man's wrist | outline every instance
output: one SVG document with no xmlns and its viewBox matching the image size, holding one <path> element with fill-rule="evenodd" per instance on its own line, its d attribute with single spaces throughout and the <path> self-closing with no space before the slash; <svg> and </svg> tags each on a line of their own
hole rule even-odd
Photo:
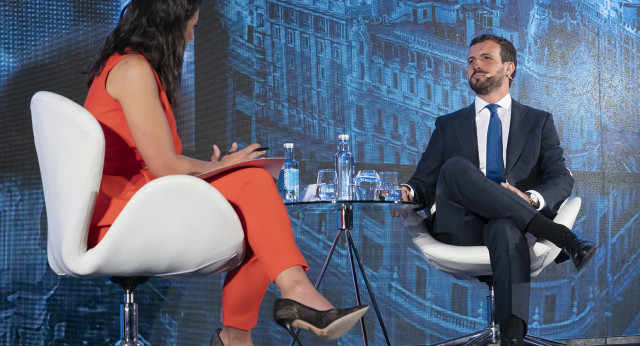
<svg viewBox="0 0 640 346">
<path fill-rule="evenodd" d="M 540 202 L 536 194 L 530 192 L 526 192 L 528 199 L 529 204 L 533 206 L 536 210 L 539 209 L 540 206 Z"/>
</svg>

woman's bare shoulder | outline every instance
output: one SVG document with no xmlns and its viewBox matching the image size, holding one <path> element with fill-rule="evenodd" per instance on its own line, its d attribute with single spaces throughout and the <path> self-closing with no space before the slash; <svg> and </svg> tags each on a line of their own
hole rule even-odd
<svg viewBox="0 0 640 346">
<path fill-rule="evenodd" d="M 131 91 L 142 90 L 139 88 L 148 88 L 155 89 L 157 88 L 154 74 L 151 66 L 146 59 L 138 55 L 129 55 L 124 58 L 113 67 L 109 74 L 107 81 L 107 90 L 113 97 L 117 99 L 122 96 L 129 95 Z"/>
<path fill-rule="evenodd" d="M 119 74 L 127 75 L 131 75 L 133 77 L 139 77 L 148 76 L 150 73 L 153 77 L 152 67 L 146 59 L 139 55 L 132 54 L 125 57 L 113 67 L 111 73 L 115 72 Z"/>
</svg>

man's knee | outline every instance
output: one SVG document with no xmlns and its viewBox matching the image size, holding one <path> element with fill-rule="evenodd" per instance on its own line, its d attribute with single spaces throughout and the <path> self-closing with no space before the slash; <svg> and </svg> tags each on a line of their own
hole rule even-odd
<svg viewBox="0 0 640 346">
<path fill-rule="evenodd" d="M 459 172 L 464 170 L 473 168 L 477 169 L 467 158 L 460 156 L 456 156 L 449 159 L 445 162 L 441 168 L 441 173 L 442 171 L 449 172 Z"/>
<path fill-rule="evenodd" d="M 445 162 L 441 168 L 439 175 L 439 180 L 449 184 L 451 183 L 455 183 L 461 180 L 461 179 L 465 181 L 470 177 L 467 173 L 473 170 L 479 170 L 468 159 L 460 156 L 456 156 L 449 159 Z"/>
</svg>

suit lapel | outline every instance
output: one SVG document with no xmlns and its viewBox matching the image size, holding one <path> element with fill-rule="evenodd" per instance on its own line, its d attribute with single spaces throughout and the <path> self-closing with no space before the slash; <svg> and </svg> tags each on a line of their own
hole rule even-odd
<svg viewBox="0 0 640 346">
<path fill-rule="evenodd" d="M 512 103 L 511 120 L 508 140 L 505 170 L 505 175 L 509 173 L 516 163 L 522 152 L 527 141 L 530 130 L 532 125 L 531 120 L 527 115 L 527 109 L 513 99 Z"/>
<path fill-rule="evenodd" d="M 477 135 L 475 115 L 475 105 L 473 102 L 465 111 L 463 115 L 457 120 L 457 126 L 455 126 L 457 135 L 460 142 L 460 148 L 462 148 L 464 156 L 470 160 L 477 167 L 479 167 L 479 158 L 477 140 Z"/>
</svg>

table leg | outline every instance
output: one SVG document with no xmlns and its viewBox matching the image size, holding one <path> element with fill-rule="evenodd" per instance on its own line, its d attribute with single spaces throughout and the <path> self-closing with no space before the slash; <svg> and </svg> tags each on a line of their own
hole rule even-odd
<svg viewBox="0 0 640 346">
<path fill-rule="evenodd" d="M 365 272 L 365 269 L 361 261 L 356 247 L 350 232 L 349 229 L 346 233 L 349 247 L 353 252 L 354 254 L 367 288 L 370 297 L 373 305 L 376 312 L 377 318 L 384 334 L 387 345 L 391 345 L 387 331 L 385 326 L 376 300 L 372 290 L 367 276 Z"/>
<path fill-rule="evenodd" d="M 352 276 L 357 304 L 361 306 L 361 302 L 357 279 L 354 256 L 364 280 L 378 319 L 380 325 L 383 331 L 387 345 L 391 345 L 388 334 L 372 290 L 356 247 L 350 232 L 353 227 L 353 205 L 348 203 L 343 203 L 338 206 L 338 232 L 333 242 L 332 246 L 314 286 L 317 290 L 324 275 L 334 252 L 340 237 L 344 230 L 347 236 L 348 250 L 351 267 Z M 364 344 L 368 345 L 363 316 L 360 321 Z M 296 339 L 292 338 L 290 346 L 294 345 Z M 298 334 L 299 330 L 295 333 Z"/>
<path fill-rule="evenodd" d="M 361 301 L 358 283 L 357 278 L 356 269 L 354 261 L 352 247 L 348 245 L 348 251 L 353 282 L 357 306 L 362 305 Z M 364 316 L 360 320 L 360 324 L 363 337 L 364 345 L 368 345 L 368 343 L 364 321 Z M 350 235 L 350 230 L 346 230 L 347 237 L 351 236 Z"/>
<path fill-rule="evenodd" d="M 342 235 L 343 231 L 344 230 L 339 230 L 334 240 L 329 253 L 326 258 L 320 273 L 319 273 L 314 286 L 317 290 L 319 286 L 328 266 L 336 247 L 340 237 Z"/>
</svg>

